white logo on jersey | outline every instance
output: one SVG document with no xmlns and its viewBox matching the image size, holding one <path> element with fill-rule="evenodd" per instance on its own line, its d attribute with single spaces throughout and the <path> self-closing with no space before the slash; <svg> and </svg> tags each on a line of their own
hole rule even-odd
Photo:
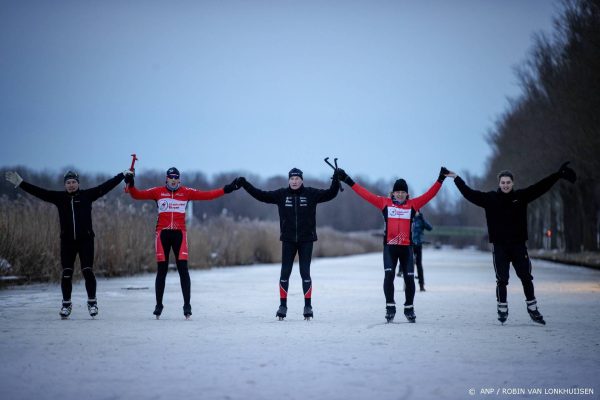
<svg viewBox="0 0 600 400">
<path fill-rule="evenodd" d="M 410 219 L 411 217 L 411 209 L 406 209 L 388 206 L 388 218 L 405 219 Z"/>
<path fill-rule="evenodd" d="M 166 212 L 185 213 L 187 201 L 177 200 L 170 198 L 163 199 L 157 200 L 157 204 L 159 213 Z"/>
</svg>

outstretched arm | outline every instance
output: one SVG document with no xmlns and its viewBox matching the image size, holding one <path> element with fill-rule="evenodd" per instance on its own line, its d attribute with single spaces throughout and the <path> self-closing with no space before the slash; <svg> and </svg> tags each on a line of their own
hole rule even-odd
<svg viewBox="0 0 600 400">
<path fill-rule="evenodd" d="M 55 204 L 63 193 L 63 191 L 53 191 L 45 189 L 39 187 L 24 181 L 22 181 L 19 186 L 22 189 L 26 192 L 44 201 L 49 202 Z"/>
<path fill-rule="evenodd" d="M 554 173 L 534 184 L 519 191 L 522 193 L 523 197 L 526 202 L 531 202 L 539 197 L 545 193 L 557 182 L 560 177 L 559 173 Z"/>
<path fill-rule="evenodd" d="M 106 194 L 118 185 L 125 177 L 124 173 L 120 173 L 98 186 L 87 190 L 91 195 L 91 201 L 94 201 Z"/>
<path fill-rule="evenodd" d="M 450 175 L 448 176 L 456 178 L 454 180 L 455 184 L 462 195 L 470 202 L 480 207 L 486 207 L 486 201 L 487 197 L 486 193 L 479 191 L 471 189 L 464 181 L 464 180 L 455 174 L 454 176 Z"/>
<path fill-rule="evenodd" d="M 337 175 L 334 174 L 330 188 L 325 190 L 321 190 L 317 189 L 318 190 L 317 195 L 317 203 L 327 202 L 335 198 L 339 192 L 340 186 L 339 179 L 338 181 Z"/>
<path fill-rule="evenodd" d="M 222 188 L 206 191 L 188 188 L 189 200 L 210 200 L 218 198 L 225 194 L 224 189 Z"/>
<path fill-rule="evenodd" d="M 240 177 L 239 182 L 249 195 L 250 194 L 253 198 L 259 201 L 271 204 L 277 204 L 277 198 L 276 191 L 264 191 L 259 189 L 255 187 L 247 181 L 244 177 Z"/>
<path fill-rule="evenodd" d="M 160 197 L 160 188 L 158 187 L 153 188 L 145 190 L 139 190 L 134 186 L 130 185 L 128 191 L 128 192 L 133 199 L 140 200 L 158 200 Z"/>
</svg>

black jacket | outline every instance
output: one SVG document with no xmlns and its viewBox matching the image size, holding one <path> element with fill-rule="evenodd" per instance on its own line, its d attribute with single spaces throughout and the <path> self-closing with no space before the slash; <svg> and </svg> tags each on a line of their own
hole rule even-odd
<svg viewBox="0 0 600 400">
<path fill-rule="evenodd" d="M 28 193 L 40 199 L 54 204 L 58 208 L 61 232 L 61 239 L 66 239 L 70 240 L 90 238 L 94 237 L 91 212 L 92 208 L 92 203 L 107 193 L 115 187 L 124 179 L 124 175 L 121 173 L 96 187 L 84 190 L 79 190 L 70 195 L 66 190 L 60 191 L 53 191 L 44 189 L 23 181 L 19 187 Z"/>
<path fill-rule="evenodd" d="M 505 244 L 524 243 L 528 240 L 527 221 L 527 205 L 549 190 L 559 179 L 559 174 L 555 173 L 526 188 L 504 193 L 499 189 L 495 191 L 483 192 L 471 189 L 459 176 L 455 177 L 455 184 L 463 196 L 469 201 L 476 205 L 485 209 L 489 239 L 489 243 Z"/>
<path fill-rule="evenodd" d="M 326 202 L 335 198 L 339 190 L 339 180 L 333 179 L 330 188 L 325 190 L 301 186 L 298 190 L 293 190 L 289 187 L 271 191 L 264 191 L 256 188 L 247 182 L 243 186 L 246 191 L 253 197 L 259 201 L 277 205 L 280 219 L 280 241 L 298 242 L 317 241 L 316 226 L 316 207 L 318 203 Z"/>
</svg>

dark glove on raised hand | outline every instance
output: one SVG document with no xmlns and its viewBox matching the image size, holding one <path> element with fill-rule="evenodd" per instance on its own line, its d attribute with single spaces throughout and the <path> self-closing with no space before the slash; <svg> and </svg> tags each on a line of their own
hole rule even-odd
<svg viewBox="0 0 600 400">
<path fill-rule="evenodd" d="M 441 167 L 437 181 L 441 183 L 443 183 L 443 182 L 446 177 L 446 175 L 450 173 L 450 171 L 445 167 Z"/>
<path fill-rule="evenodd" d="M 560 177 L 561 178 L 566 180 L 574 184 L 577 178 L 575 171 L 572 168 L 568 167 L 569 161 L 562 164 L 558 172 Z"/>
<path fill-rule="evenodd" d="M 134 187 L 134 175 L 132 174 L 127 174 L 126 176 L 125 174 L 124 182 L 130 187 Z"/>
<path fill-rule="evenodd" d="M 236 180 L 240 188 L 245 186 L 247 183 L 247 182 L 246 178 L 242 176 L 243 177 L 238 177 Z"/>
<path fill-rule="evenodd" d="M 231 183 L 224 186 L 223 189 L 226 194 L 227 194 L 239 189 L 241 186 L 239 183 L 239 178 L 235 178 Z"/>
<path fill-rule="evenodd" d="M 356 183 L 352 180 L 352 178 L 348 176 L 346 172 L 341 168 L 339 168 L 335 170 L 335 174 L 339 180 L 344 182 L 350 186 L 352 186 Z"/>
</svg>

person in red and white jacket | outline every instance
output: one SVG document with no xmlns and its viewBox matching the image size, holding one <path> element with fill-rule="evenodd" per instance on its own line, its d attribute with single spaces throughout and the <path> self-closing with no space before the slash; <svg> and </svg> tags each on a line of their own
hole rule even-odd
<svg viewBox="0 0 600 400">
<path fill-rule="evenodd" d="M 420 209 L 432 199 L 440 189 L 445 178 L 450 172 L 442 166 L 437 180 L 426 193 L 413 199 L 409 198 L 408 185 L 404 179 L 397 180 L 389 197 L 379 196 L 372 193 L 351 179 L 343 169 L 338 169 L 337 174 L 339 179 L 347 184 L 361 197 L 382 211 L 385 222 L 384 247 L 383 253 L 385 274 L 383 287 L 386 300 L 386 318 L 389 322 L 393 320 L 396 312 L 394 297 L 394 279 L 396 266 L 399 260 L 405 284 L 405 294 L 404 313 L 409 322 L 415 322 L 416 318 L 413 304 L 415 292 L 414 273 L 414 266 L 412 262 L 411 229 L 411 223 L 416 211 Z"/>
<path fill-rule="evenodd" d="M 180 174 L 177 168 L 173 167 L 166 171 L 166 185 L 145 190 L 135 189 L 133 175 L 125 180 L 128 186 L 128 191 L 132 198 L 139 200 L 154 200 L 157 206 L 158 216 L 155 237 L 155 244 L 157 264 L 157 274 L 155 283 L 156 305 L 153 313 L 158 320 L 164 308 L 162 302 L 165 286 L 165 282 L 168 269 L 168 261 L 170 250 L 173 250 L 180 279 L 184 301 L 183 310 L 185 318 L 189 319 L 192 314 L 190 300 L 190 279 L 187 262 L 188 258 L 187 233 L 186 234 L 185 214 L 188 201 L 197 200 L 210 200 L 215 199 L 240 188 L 236 180 L 222 188 L 206 191 L 189 188 L 181 185 Z"/>
</svg>

